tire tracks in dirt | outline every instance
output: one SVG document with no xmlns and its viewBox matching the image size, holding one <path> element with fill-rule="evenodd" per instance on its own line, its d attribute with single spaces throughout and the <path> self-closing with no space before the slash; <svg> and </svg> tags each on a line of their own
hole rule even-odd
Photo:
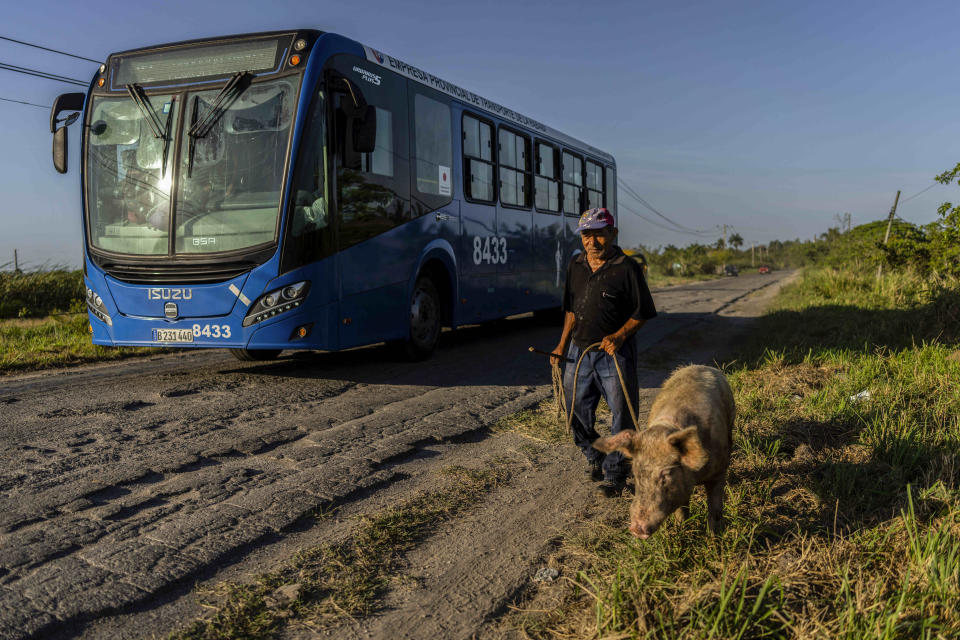
<svg viewBox="0 0 960 640">
<path fill-rule="evenodd" d="M 271 364 L 238 365 L 219 354 L 171 354 L 142 361 L 6 379 L 0 387 L 0 443 L 0 635 L 7 637 L 140 637 L 145 629 L 164 630 L 197 610 L 188 593 L 193 582 L 249 575 L 252 567 L 278 562 L 293 546 L 347 527 L 336 519 L 299 531 L 305 515 L 338 507 L 345 517 L 385 506 L 406 491 L 415 492 L 430 484 L 433 471 L 465 455 L 483 459 L 486 449 L 525 450 L 525 444 L 505 436 L 487 437 L 487 428 L 500 418 L 536 404 L 550 393 L 545 363 L 516 356 L 530 344 L 552 344 L 556 331 L 525 320 L 445 335 L 445 348 L 428 364 L 384 362 L 380 349 L 290 358 Z M 536 491 L 496 490 L 501 496 L 438 532 L 410 554 L 409 567 L 427 567 L 443 548 L 458 549 L 453 570 L 422 574 L 423 593 L 442 593 L 450 602 L 421 603 L 390 593 L 387 611 L 459 609 L 465 622 L 453 625 L 453 615 L 435 619 L 436 632 L 456 638 L 492 616 L 527 582 L 528 560 L 543 554 L 544 532 L 564 524 L 568 505 L 584 501 L 574 456 L 555 460 L 551 451 L 526 481 L 510 483 Z M 718 291 L 691 303 L 663 304 L 671 294 L 657 293 L 666 320 L 702 321 L 728 292 Z M 400 618 L 370 617 L 383 631 L 412 623 L 416 615 L 399 613 Z M 649 326 L 648 339 L 679 328 L 659 319 Z M 504 523 L 514 537 L 476 537 L 491 534 L 486 522 Z M 354 628 L 377 638 L 376 626 Z M 479 557 L 470 545 L 472 531 L 477 541 Z M 503 579 L 489 580 L 488 568 Z M 668 313 L 679 306 L 685 315 Z"/>
</svg>

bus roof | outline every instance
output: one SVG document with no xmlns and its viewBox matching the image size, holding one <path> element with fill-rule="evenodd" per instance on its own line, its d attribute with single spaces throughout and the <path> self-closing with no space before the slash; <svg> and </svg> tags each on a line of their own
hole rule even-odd
<svg viewBox="0 0 960 640">
<path fill-rule="evenodd" d="M 608 153 L 501 105 L 435 76 L 407 63 L 365 45 L 355 43 L 362 47 L 369 62 L 398 73 L 446 94 L 471 106 L 526 128 L 542 133 L 576 150 L 588 153 L 608 165 L 615 165 L 615 159 Z M 304 30 L 278 31 L 200 39 L 160 45 L 111 54 L 110 58 L 185 46 L 213 44 L 228 40 L 243 40 L 254 37 L 285 36 L 293 37 L 304 36 L 315 38 L 328 34 L 333 35 L 337 34 L 309 29 Z"/>
<path fill-rule="evenodd" d="M 530 118 L 426 72 L 414 66 L 362 44 L 369 62 L 398 73 L 451 96 L 474 107 L 488 112 L 498 117 L 508 120 L 526 128 L 532 129 L 557 140 L 575 149 L 586 152 L 610 165 L 614 165 L 615 161 L 612 155 Z"/>
</svg>

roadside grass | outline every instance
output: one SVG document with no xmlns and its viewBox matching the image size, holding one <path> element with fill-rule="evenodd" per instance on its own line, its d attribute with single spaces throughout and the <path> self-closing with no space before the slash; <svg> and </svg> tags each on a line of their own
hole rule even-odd
<svg viewBox="0 0 960 640">
<path fill-rule="evenodd" d="M 59 312 L 78 311 L 85 306 L 85 295 L 82 270 L 68 270 L 61 267 L 51 267 L 35 271 L 25 272 L 0 271 L 0 318 L 36 318 Z"/>
<path fill-rule="evenodd" d="M 423 494 L 361 522 L 346 540 L 300 551 L 288 562 L 272 572 L 259 575 L 247 583 L 222 583 L 197 592 L 208 614 L 167 637 L 171 640 L 269 638 L 294 622 L 316 629 L 332 626 L 346 618 L 370 614 L 376 610 L 391 583 L 402 578 L 404 555 L 439 525 L 474 506 L 497 485 L 510 479 L 505 465 L 496 465 L 490 468 L 474 469 L 457 466 L 441 470 L 447 485 L 440 490 Z"/>
<path fill-rule="evenodd" d="M 713 274 L 695 274 L 682 276 L 665 274 L 657 269 L 646 269 L 645 276 L 649 287 L 666 287 L 692 283 L 722 278 L 722 276 Z"/>
<path fill-rule="evenodd" d="M 783 290 L 775 308 L 757 322 L 750 341 L 726 369 L 739 406 L 725 511 L 726 530 L 715 538 L 705 532 L 705 499 L 701 488 L 695 493 L 689 520 L 677 523 L 673 518 L 648 541 L 635 540 L 627 531 L 629 497 L 614 502 L 597 517 L 565 535 L 557 555 L 562 580 L 535 588 L 503 622 L 502 633 L 531 638 L 948 638 L 960 637 L 960 512 L 960 350 L 960 286 L 955 282 L 928 282 L 910 275 L 891 274 L 878 284 L 872 275 L 817 269 Z M 530 426 L 546 418 L 532 416 Z"/>
<path fill-rule="evenodd" d="M 81 313 L 63 314 L 36 319 L 0 320 L 0 375 L 4 374 L 91 362 L 114 360 L 152 352 L 157 353 L 157 349 L 131 347 L 107 347 L 91 344 L 88 315 L 85 311 Z"/>
</svg>

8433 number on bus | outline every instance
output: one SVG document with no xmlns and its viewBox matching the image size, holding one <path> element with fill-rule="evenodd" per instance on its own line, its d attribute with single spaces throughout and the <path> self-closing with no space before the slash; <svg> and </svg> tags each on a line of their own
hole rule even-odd
<svg viewBox="0 0 960 640">
<path fill-rule="evenodd" d="M 474 236 L 473 241 L 473 262 L 478 265 L 482 263 L 491 264 L 506 264 L 508 256 L 507 249 L 507 240 L 505 237 L 493 236 L 487 236 L 482 238 L 478 236 Z"/>
</svg>

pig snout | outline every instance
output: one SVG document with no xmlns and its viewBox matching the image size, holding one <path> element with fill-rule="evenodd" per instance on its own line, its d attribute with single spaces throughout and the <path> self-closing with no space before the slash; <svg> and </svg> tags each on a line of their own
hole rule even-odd
<svg viewBox="0 0 960 640">
<path fill-rule="evenodd" d="M 651 526 L 646 523 L 634 521 L 630 525 L 629 530 L 634 536 L 640 539 L 646 539 L 655 531 L 655 527 Z"/>
</svg>

